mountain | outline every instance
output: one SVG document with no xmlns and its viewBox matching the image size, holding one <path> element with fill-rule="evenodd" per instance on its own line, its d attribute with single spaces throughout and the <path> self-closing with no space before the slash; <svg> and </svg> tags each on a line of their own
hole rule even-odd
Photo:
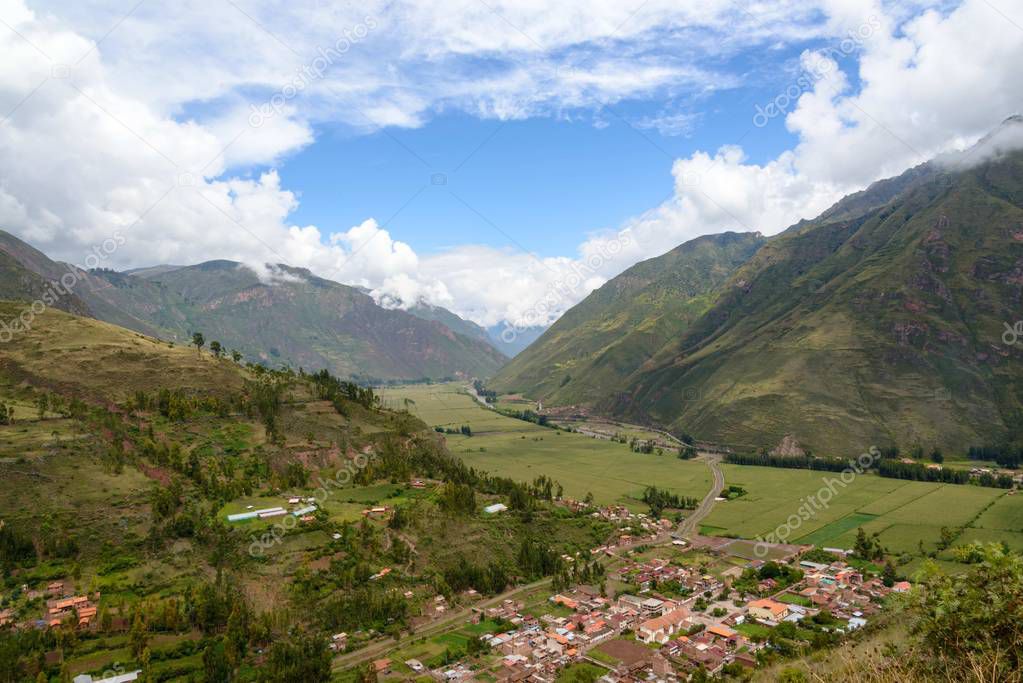
<svg viewBox="0 0 1023 683">
<path fill-rule="evenodd" d="M 661 256 L 636 264 L 592 293 L 555 323 L 536 341 L 504 367 L 490 385 L 500 391 L 521 393 L 557 404 L 585 403 L 616 390 L 657 351 L 680 334 L 711 305 L 713 292 L 766 241 L 759 233 L 726 233 L 694 239 Z"/>
<path fill-rule="evenodd" d="M 651 420 L 713 440 L 741 444 L 775 444 L 788 435 L 815 450 L 856 454 L 875 444 L 963 451 L 967 446 L 1018 440 L 1023 412 L 1023 349 L 1002 336 L 1019 318 L 1023 292 L 1023 152 L 1003 154 L 986 161 L 983 142 L 973 167 L 934 161 L 845 199 L 816 220 L 796 225 L 769 242 L 717 292 L 713 305 L 684 335 L 666 345 L 623 385 L 619 395 L 605 394 L 596 401 L 599 409 L 635 419 Z"/>
<path fill-rule="evenodd" d="M 492 375 L 506 359 L 486 341 L 454 332 L 441 322 L 425 320 L 400 310 L 387 310 L 377 305 L 370 296 L 356 289 L 314 276 L 309 271 L 282 266 L 272 267 L 270 281 L 264 281 L 251 269 L 231 261 L 213 261 L 189 267 L 159 266 L 139 271 L 137 275 L 100 269 L 86 271 L 56 262 L 9 234 L 0 232 L 0 254 L 9 257 L 0 263 L 0 282 L 13 281 L 28 270 L 46 283 L 70 271 L 78 278 L 73 293 L 81 305 L 72 311 L 167 340 L 189 343 L 193 331 L 202 331 L 208 342 L 217 339 L 226 349 L 237 349 L 248 358 L 274 366 L 284 363 L 309 368 L 326 368 L 340 376 L 387 380 Z M 7 298 L 32 299 L 33 286 L 14 287 L 3 293 Z"/>
<path fill-rule="evenodd" d="M 728 445 L 757 447 L 794 442 L 817 452 L 850 455 L 883 445 L 961 452 L 969 446 L 1023 440 L 1023 337 L 1011 344 L 1023 302 L 1023 152 L 1006 150 L 1023 138 L 1023 120 L 1013 118 L 972 150 L 927 163 L 845 198 L 813 221 L 803 221 L 768 241 L 723 280 L 689 296 L 639 297 L 633 271 L 614 279 L 562 318 L 539 342 L 506 366 L 491 384 L 503 391 L 522 391 L 549 404 L 577 404 L 631 421 L 657 424 Z M 680 261 L 662 263 L 670 273 Z M 663 266 L 656 258 L 646 268 Z"/>
<path fill-rule="evenodd" d="M 502 323 L 487 328 L 487 334 L 493 345 L 504 353 L 507 357 L 513 358 L 530 346 L 533 342 L 540 338 L 548 328 L 547 326 L 536 326 L 520 328 L 511 327 L 508 323 Z"/>
<path fill-rule="evenodd" d="M 465 319 L 445 308 L 421 301 L 405 311 L 423 320 L 438 322 L 444 325 L 453 331 L 466 337 L 478 340 L 493 345 L 485 329 L 473 322 Z"/>
<path fill-rule="evenodd" d="M 5 252 L 0 251 L 0 299 L 17 300 L 29 303 L 39 301 L 65 311 L 79 315 L 90 315 L 90 309 L 79 297 L 68 293 L 62 288 L 52 285 L 51 281 L 26 268 L 17 260 Z M 23 310 L 31 310 L 26 306 L 22 306 Z"/>
</svg>

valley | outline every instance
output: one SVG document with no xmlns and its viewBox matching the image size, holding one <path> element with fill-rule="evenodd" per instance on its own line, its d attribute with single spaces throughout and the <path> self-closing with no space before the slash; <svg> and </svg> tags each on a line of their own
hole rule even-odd
<svg viewBox="0 0 1023 683">
<path fill-rule="evenodd" d="M 646 662 L 661 637 L 650 630 L 668 615 L 719 656 L 708 659 L 679 640 L 662 652 L 679 666 L 716 668 L 763 664 L 844 642 L 829 625 L 852 631 L 864 618 L 882 625 L 898 607 L 891 588 L 932 566 L 954 575 L 972 572 L 983 542 L 1021 550 L 1023 501 L 1012 489 L 889 479 L 870 470 L 854 474 L 735 464 L 657 430 L 594 417 L 555 423 L 520 396 L 475 395 L 471 382 L 421 383 L 372 389 L 320 372 L 273 370 L 57 310 L 47 310 L 5 344 L 0 367 L 6 422 L 0 425 L 0 554 L 5 578 L 0 615 L 12 629 L 0 632 L 0 675 L 27 668 L 47 680 L 128 671 L 155 681 L 299 681 L 428 680 L 451 670 L 468 679 L 503 680 L 522 667 L 509 653 L 529 651 L 552 678 L 584 667 L 615 668 L 621 657 Z M 565 667 L 556 645 L 537 646 L 533 634 L 580 621 L 579 660 Z M 762 604 L 808 616 L 798 628 L 779 626 L 756 610 Z M 806 577 L 818 575 L 847 588 L 842 602 Z M 630 601 L 657 600 L 662 618 L 636 609 Z M 20 303 L 0 303 L 0 314 L 15 315 Z M 975 466 L 977 461 L 949 460 L 948 469 Z M 843 478 L 825 502 L 822 491 L 836 477 Z"/>
<path fill-rule="evenodd" d="M 908 575 L 920 567 L 927 553 L 954 570 L 956 547 L 997 537 L 1014 550 L 1023 551 L 1023 527 L 1016 522 L 1023 517 L 1023 498 L 1003 489 L 889 479 L 870 472 L 856 475 L 848 484 L 834 484 L 825 506 L 806 520 L 797 517 L 806 500 L 823 490 L 839 473 L 725 464 L 720 465 L 726 484 L 740 486 L 745 494 L 716 504 L 698 527 L 701 534 L 752 539 L 767 537 L 796 514 L 799 526 L 787 535 L 786 542 L 851 549 L 859 528 L 877 537 L 890 553 L 899 558 L 900 569 Z M 639 454 L 625 444 L 541 426 L 485 409 L 472 399 L 463 383 L 388 388 L 381 393 L 389 406 L 405 405 L 407 399 L 409 410 L 430 427 L 471 427 L 473 436 L 445 435 L 450 450 L 471 467 L 526 482 L 539 474 L 548 474 L 564 486 L 565 495 L 580 500 L 588 494 L 600 505 L 623 505 L 638 513 L 646 509 L 641 492 L 652 485 L 682 496 L 702 497 L 711 487 L 711 472 L 701 459 L 680 460 L 676 450 Z M 942 543 L 942 530 L 954 534 L 951 542 Z"/>
<path fill-rule="evenodd" d="M 809 0 L 622 2 L 433 1 L 160 3 L 0 0 L 0 540 L 0 683 L 1023 683 L 1023 78 L 1023 0 Z"/>
<path fill-rule="evenodd" d="M 972 295 L 985 302 L 985 330 L 1013 297 L 1015 237 L 979 233 L 969 217 L 985 205 L 993 221 L 1013 221 L 1017 208 L 999 203 L 1023 159 L 1019 154 L 949 178 L 926 166 L 877 185 L 777 237 L 732 233 L 700 237 L 633 267 L 599 288 L 509 361 L 483 327 L 423 301 L 411 307 L 277 263 L 265 273 L 229 260 L 119 272 L 61 265 L 5 232 L 0 239 L 0 320 L 5 320 L 0 360 L 0 564 L 4 573 L 0 629 L 0 681 L 13 683 L 24 669 L 46 683 L 123 672 L 147 683 L 414 680 L 595 680 L 600 672 L 683 670 L 749 680 L 754 670 L 856 642 L 867 623 L 889 635 L 915 582 L 953 581 L 1019 557 L 1023 544 L 1013 353 L 975 335 L 970 347 L 950 309 L 963 310 Z M 63 271 L 89 285 L 38 310 L 34 303 Z M 946 254 L 966 252 L 953 275 Z"/>
</svg>

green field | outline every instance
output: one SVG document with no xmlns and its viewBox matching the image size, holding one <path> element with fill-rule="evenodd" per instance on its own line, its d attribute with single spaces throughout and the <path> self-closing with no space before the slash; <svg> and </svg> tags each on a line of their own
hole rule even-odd
<svg viewBox="0 0 1023 683">
<path fill-rule="evenodd" d="M 645 511 L 647 506 L 637 500 L 646 486 L 655 485 L 682 495 L 703 497 L 711 486 L 711 473 L 704 463 L 680 460 L 672 453 L 658 455 L 633 453 L 627 445 L 560 431 L 504 416 L 484 408 L 467 394 L 459 383 L 402 387 L 382 390 L 386 405 L 400 407 L 409 399 L 409 410 L 431 426 L 453 427 L 470 426 L 474 436 L 446 435 L 450 451 L 459 455 L 470 465 L 497 474 L 529 482 L 543 473 L 564 485 L 565 495 L 581 499 L 590 491 L 598 503 L 622 503 L 637 511 Z"/>
<path fill-rule="evenodd" d="M 881 542 L 893 553 L 917 553 L 920 540 L 929 551 L 939 541 L 941 527 L 978 527 L 977 531 L 1007 526 L 1007 530 L 1021 530 L 1015 521 L 1023 517 L 1023 497 L 1007 496 L 1004 490 L 969 486 L 933 484 L 882 478 L 872 474 L 859 475 L 848 486 L 834 485 L 835 495 L 808 520 L 798 519 L 800 507 L 808 496 L 816 495 L 838 476 L 830 473 L 774 468 L 722 465 L 727 483 L 742 485 L 748 492 L 746 496 L 718 505 L 705 522 L 709 530 L 749 537 L 769 534 L 788 522 L 799 521 L 788 538 L 789 542 L 851 548 L 859 527 L 870 533 L 879 532 Z M 967 542 L 968 533 L 975 530 L 968 528 L 957 544 Z M 1007 533 L 1004 538 L 1011 543 L 1021 541 Z"/>
<path fill-rule="evenodd" d="M 741 485 L 748 493 L 736 499 L 718 503 L 701 527 L 705 533 L 753 538 L 770 534 L 786 523 L 796 522 L 787 542 L 851 548 L 860 527 L 869 533 L 879 533 L 881 542 L 893 553 L 918 554 L 920 541 L 929 552 L 938 544 L 942 526 L 962 531 L 954 545 L 977 541 L 1005 541 L 1014 547 L 1023 547 L 1023 496 L 1009 495 L 999 489 L 905 481 L 864 474 L 843 485 L 835 473 L 726 464 L 722 466 L 727 484 Z M 646 506 L 636 500 L 645 486 L 654 485 L 688 496 L 702 497 L 710 487 L 710 471 L 702 461 L 681 461 L 672 455 L 640 455 L 621 444 L 558 431 L 507 417 L 486 409 L 466 394 L 460 383 L 394 388 L 382 392 L 390 406 L 405 406 L 432 427 L 471 427 L 474 436 L 446 435 L 450 449 L 469 464 L 494 473 L 528 481 L 544 473 L 562 483 L 568 496 L 579 498 L 591 491 L 598 503 L 624 503 L 641 512 Z M 829 482 L 831 497 L 805 520 L 800 518 L 800 508 L 811 495 L 824 502 Z"/>
</svg>

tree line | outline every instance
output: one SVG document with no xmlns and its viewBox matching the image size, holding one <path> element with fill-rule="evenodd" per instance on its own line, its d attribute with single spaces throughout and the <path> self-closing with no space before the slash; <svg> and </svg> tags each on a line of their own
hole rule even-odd
<svg viewBox="0 0 1023 683">
<path fill-rule="evenodd" d="M 837 472 L 843 471 L 852 465 L 849 461 L 837 458 L 826 458 L 809 455 L 797 456 L 788 456 L 772 455 L 765 452 L 759 453 L 730 453 L 725 456 L 725 462 L 732 464 L 797 469 Z"/>
<path fill-rule="evenodd" d="M 667 508 L 676 509 L 695 509 L 699 504 L 699 500 L 693 497 L 677 495 L 666 490 L 662 490 L 652 486 L 645 489 L 642 500 L 649 505 L 651 515 L 656 518 L 660 518 L 662 511 Z"/>
<path fill-rule="evenodd" d="M 979 477 L 972 477 L 969 471 L 960 469 L 942 468 L 931 468 L 919 463 L 905 463 L 898 461 L 883 460 L 879 463 L 878 472 L 880 476 L 906 480 L 955 484 L 965 484 L 976 483 L 982 486 L 996 488 L 1012 488 L 1014 482 L 1010 476 L 1002 474 L 996 476 L 986 472 Z"/>
</svg>

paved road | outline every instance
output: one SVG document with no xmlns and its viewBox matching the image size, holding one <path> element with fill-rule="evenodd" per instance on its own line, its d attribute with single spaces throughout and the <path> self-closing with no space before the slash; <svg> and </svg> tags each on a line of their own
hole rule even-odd
<svg viewBox="0 0 1023 683">
<path fill-rule="evenodd" d="M 678 533 L 687 538 L 698 531 L 699 524 L 711 511 L 725 484 L 724 477 L 720 467 L 721 455 L 705 453 L 701 457 L 709 466 L 713 475 L 713 483 L 712 488 L 699 505 L 679 526 Z"/>
</svg>

